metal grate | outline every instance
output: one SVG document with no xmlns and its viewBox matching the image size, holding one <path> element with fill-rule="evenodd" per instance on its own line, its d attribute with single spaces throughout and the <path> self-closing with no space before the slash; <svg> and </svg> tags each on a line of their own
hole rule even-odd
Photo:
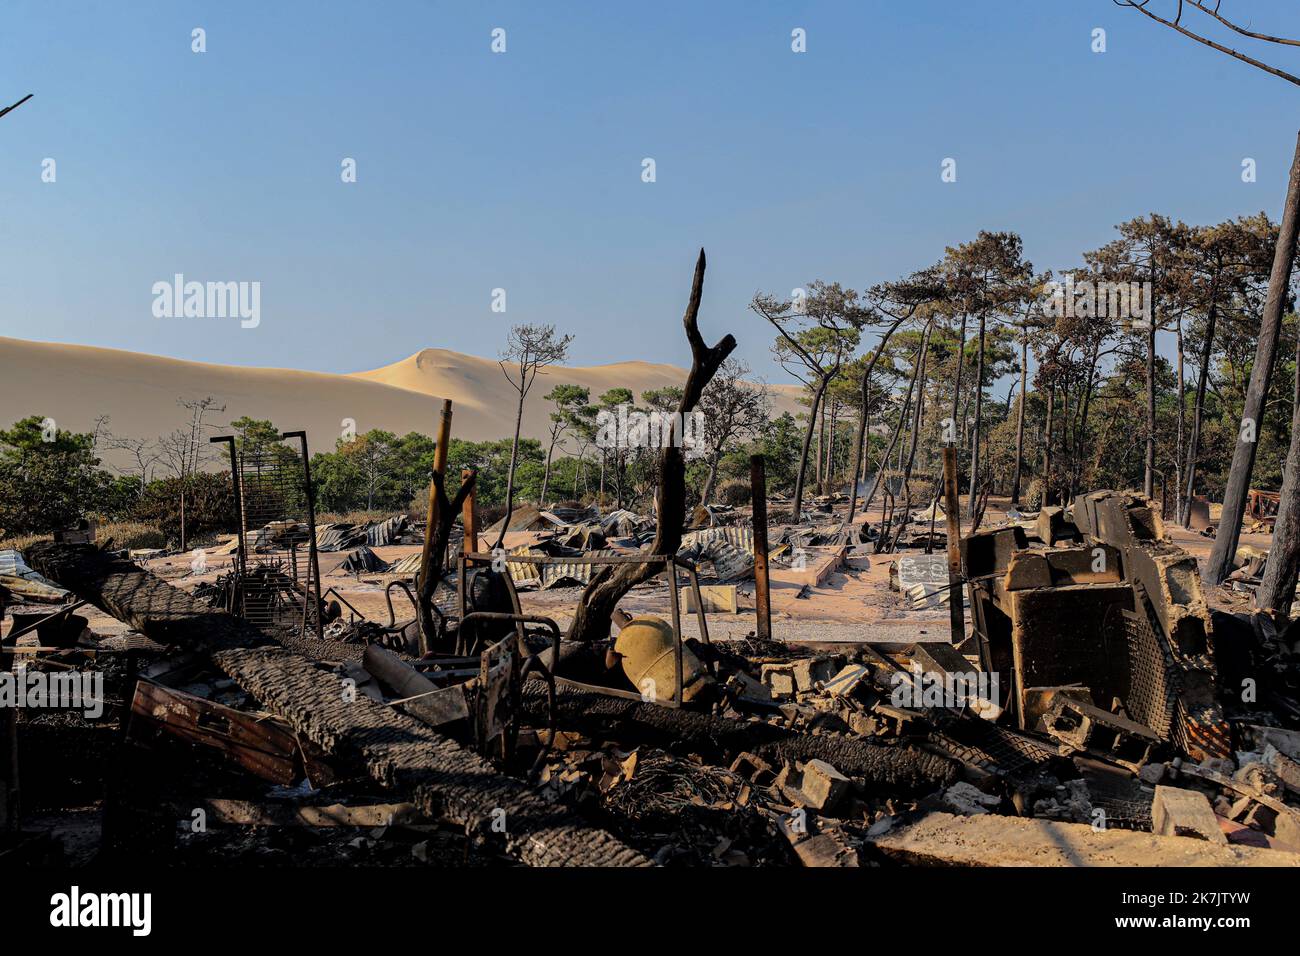
<svg viewBox="0 0 1300 956">
<path fill-rule="evenodd" d="M 1134 589 L 1138 607 L 1135 612 L 1119 611 L 1128 657 L 1128 688 L 1123 700 L 1130 718 L 1148 727 L 1164 740 L 1170 740 L 1177 698 L 1180 691 L 1176 666 L 1159 635 L 1158 624 L 1154 619 L 1154 611 L 1144 589 L 1138 584 Z"/>
<path fill-rule="evenodd" d="M 237 451 L 233 437 L 216 439 L 229 442 L 239 520 L 239 546 L 234 594 L 234 610 L 255 626 L 272 633 L 293 632 L 303 636 L 310 628 L 319 638 L 323 633 L 315 521 L 305 432 L 292 432 L 281 435 L 280 440 Z"/>
</svg>

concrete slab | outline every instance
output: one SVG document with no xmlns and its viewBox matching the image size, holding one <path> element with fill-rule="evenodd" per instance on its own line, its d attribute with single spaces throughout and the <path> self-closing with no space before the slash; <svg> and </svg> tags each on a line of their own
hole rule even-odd
<svg viewBox="0 0 1300 956">
<path fill-rule="evenodd" d="M 1249 866 L 1300 866 L 1300 854 L 1256 847 L 1214 844 L 1204 841 L 1115 829 L 1096 831 L 1089 825 L 996 815 L 962 816 L 933 812 L 915 822 L 867 840 L 878 851 L 893 860 L 917 865 L 972 866 L 1065 866 L 1130 867 L 1173 866 L 1210 867 Z"/>
</svg>

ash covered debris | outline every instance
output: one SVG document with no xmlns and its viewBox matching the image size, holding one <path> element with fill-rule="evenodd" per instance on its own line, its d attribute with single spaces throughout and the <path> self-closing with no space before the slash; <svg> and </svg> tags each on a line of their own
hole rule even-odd
<svg viewBox="0 0 1300 956">
<path fill-rule="evenodd" d="M 856 640 L 822 643 L 788 626 L 780 639 L 688 637 L 668 614 L 613 612 L 608 640 L 569 642 L 557 620 L 522 607 L 518 591 L 553 567 L 581 581 L 608 562 L 657 560 L 661 576 L 713 563 L 707 587 L 723 589 L 735 552 L 748 556 L 747 574 L 797 572 L 796 552 L 847 556 L 853 531 L 829 510 L 779 531 L 762 562 L 745 509 L 697 510 L 675 558 L 649 557 L 637 537 L 654 526 L 633 514 L 515 512 L 517 521 L 547 525 L 517 561 L 533 578 L 474 562 L 471 541 L 438 592 L 433 645 L 421 651 L 418 625 L 392 610 L 388 624 L 332 614 L 327 638 L 256 625 L 225 610 L 220 587 L 185 592 L 124 557 L 83 542 L 34 545 L 24 559 L 42 589 L 0 592 L 24 625 L 85 602 L 128 625 L 127 635 L 99 636 L 81 622 L 59 648 L 35 643 L 36 626 L 0 647 L 6 672 L 73 670 L 102 674 L 106 706 L 100 718 L 1 709 L 6 854 L 12 861 L 144 853 L 190 866 L 227 854 L 262 865 L 360 861 L 386 865 L 771 866 L 1300 864 L 1300 728 L 1285 695 L 1243 701 L 1221 677 L 1218 663 L 1271 661 L 1251 620 L 1211 611 L 1192 557 L 1168 539 L 1156 510 L 1138 495 L 1102 491 L 961 539 L 961 571 L 971 631 L 961 644 L 919 633 L 908 643 L 864 625 Z M 54 742 L 73 759 L 82 748 L 97 809 L 74 830 L 51 822 L 61 798 L 41 754 Z M 725 592 L 686 588 L 660 587 L 700 620 L 736 614 Z M 933 507 L 916 522 L 924 550 L 941 511 Z M 31 805 L 16 801 L 20 774 Z M 33 594 L 49 602 L 32 618 Z M 1274 628 L 1271 648 L 1290 646 Z"/>
</svg>

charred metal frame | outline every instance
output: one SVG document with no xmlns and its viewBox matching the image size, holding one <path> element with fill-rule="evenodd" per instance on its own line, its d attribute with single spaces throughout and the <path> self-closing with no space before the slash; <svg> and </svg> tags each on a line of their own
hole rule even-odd
<svg viewBox="0 0 1300 956">
<path fill-rule="evenodd" d="M 669 588 L 674 644 L 674 694 L 671 700 L 653 702 L 674 709 L 681 709 L 683 702 L 683 645 L 678 570 L 685 570 L 691 586 L 703 644 L 710 644 L 705 610 L 695 565 L 674 555 L 610 555 L 586 557 L 578 561 L 543 555 L 516 555 L 473 552 L 462 554 L 458 562 L 458 590 L 461 625 L 466 621 L 466 573 L 470 564 L 491 565 L 496 561 L 542 565 L 550 563 L 579 563 L 595 565 L 637 564 L 642 565 L 663 565 L 660 574 L 670 574 Z M 517 636 L 522 645 L 524 634 L 524 621 L 530 619 L 543 621 L 558 632 L 554 622 L 547 618 L 534 618 L 524 615 L 512 577 L 507 571 L 504 576 L 515 614 L 504 616 L 515 620 Z M 551 680 L 577 689 L 644 703 L 644 697 L 639 693 L 578 682 L 556 675 Z M 558 664 L 560 646 L 556 640 L 554 661 Z M 484 616 L 479 612 L 468 617 Z"/>
<path fill-rule="evenodd" d="M 305 582 L 302 589 L 303 611 L 298 630 L 299 635 L 305 635 L 313 598 L 315 603 L 314 626 L 317 639 L 323 639 L 324 609 L 320 587 L 321 581 L 316 538 L 315 502 L 311 474 L 306 432 L 300 430 L 280 433 L 279 440 L 297 439 L 302 463 L 303 491 L 307 513 L 308 559 L 309 564 L 308 575 L 310 586 Z M 247 579 L 247 542 L 240 461 L 234 436 L 214 436 L 209 439 L 210 443 L 227 443 L 239 541 L 235 554 L 235 569 L 237 576 L 237 586 L 231 589 L 231 606 L 226 609 L 231 613 L 244 616 L 244 584 Z"/>
</svg>

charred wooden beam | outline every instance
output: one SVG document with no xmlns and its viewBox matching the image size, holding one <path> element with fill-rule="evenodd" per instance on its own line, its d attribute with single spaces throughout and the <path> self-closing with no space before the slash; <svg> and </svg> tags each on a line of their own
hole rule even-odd
<svg viewBox="0 0 1300 956">
<path fill-rule="evenodd" d="M 502 820 L 507 851 L 531 866 L 648 866 L 646 857 L 564 807 L 550 804 L 521 781 L 497 772 L 490 763 L 419 722 L 360 695 L 345 695 L 342 679 L 302 657 L 277 649 L 234 649 L 212 655 L 215 663 L 266 707 L 286 719 L 299 732 L 332 754 L 360 759 L 373 778 L 410 796 L 423 813 L 465 826 L 490 830 L 494 820 Z"/>
<path fill-rule="evenodd" d="M 42 575 L 160 644 L 190 649 L 250 646 L 269 643 L 269 638 L 248 622 L 206 604 L 125 558 L 115 557 L 88 544 L 67 544 L 43 542 L 29 547 L 25 553 L 28 563 Z"/>
<path fill-rule="evenodd" d="M 249 647 L 271 644 L 272 638 L 245 620 L 208 605 L 126 558 L 116 557 L 87 544 L 68 544 L 44 542 L 29 547 L 25 553 L 28 563 L 41 574 L 160 645 L 197 651 L 234 647 Z M 365 646 L 287 634 L 274 638 L 281 645 L 310 657 L 335 661 L 361 661 Z"/>
<path fill-rule="evenodd" d="M 960 766 L 951 759 L 904 745 L 885 745 L 845 736 L 804 734 L 762 722 L 727 718 L 611 696 L 563 685 L 557 688 L 557 715 L 559 725 L 623 740 L 637 739 L 661 742 L 680 741 L 702 752 L 731 756 L 746 751 L 777 761 L 823 759 L 845 773 L 864 777 L 870 788 L 897 794 L 927 793 L 956 781 Z M 529 681 L 520 697 L 523 717 L 541 726 L 547 719 L 547 692 L 541 681 Z"/>
</svg>

